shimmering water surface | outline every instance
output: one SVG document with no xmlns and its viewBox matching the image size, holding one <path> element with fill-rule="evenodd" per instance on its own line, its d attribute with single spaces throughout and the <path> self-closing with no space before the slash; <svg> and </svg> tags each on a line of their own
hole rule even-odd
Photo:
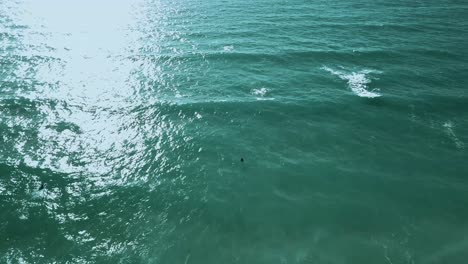
<svg viewBox="0 0 468 264">
<path fill-rule="evenodd" d="M 146 0 L 118 1 L 0 0 L 0 263 L 234 263 L 403 264 L 468 263 L 468 3 L 463 0 L 391 1 L 215 0 Z"/>
</svg>

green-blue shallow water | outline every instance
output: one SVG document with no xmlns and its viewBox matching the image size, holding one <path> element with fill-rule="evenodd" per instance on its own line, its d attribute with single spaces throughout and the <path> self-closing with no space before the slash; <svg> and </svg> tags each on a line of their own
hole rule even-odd
<svg viewBox="0 0 468 264">
<path fill-rule="evenodd" d="M 147 0 L 117 1 L 1 0 L 0 5 L 0 263 L 135 263 L 204 264 L 217 263 L 404 264 L 468 263 L 468 2 L 464 0 L 391 1 L 215 0 Z"/>
</svg>

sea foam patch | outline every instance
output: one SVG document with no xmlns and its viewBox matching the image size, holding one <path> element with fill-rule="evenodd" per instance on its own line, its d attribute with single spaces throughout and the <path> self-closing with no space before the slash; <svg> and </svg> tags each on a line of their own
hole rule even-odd
<svg viewBox="0 0 468 264">
<path fill-rule="evenodd" d="M 371 79 L 369 78 L 369 74 L 374 73 L 381 73 L 380 71 L 370 70 L 364 70 L 356 72 L 350 72 L 332 69 L 328 67 L 322 67 L 321 69 L 325 70 L 334 75 L 347 82 L 348 86 L 353 93 L 361 97 L 374 98 L 379 97 L 382 95 L 376 92 L 377 88 L 370 91 L 368 90 L 368 86 L 371 82 Z"/>
<path fill-rule="evenodd" d="M 268 91 L 265 87 L 263 87 L 259 89 L 253 89 L 252 92 L 253 95 L 260 96 L 262 97 L 266 95 Z"/>
<path fill-rule="evenodd" d="M 232 52 L 234 50 L 234 46 L 232 45 L 226 45 L 228 46 L 224 46 L 223 49 L 224 52 Z"/>
<path fill-rule="evenodd" d="M 274 98 L 268 97 L 266 97 L 269 92 L 269 90 L 267 88 L 263 87 L 258 89 L 253 89 L 250 93 L 256 97 L 256 100 L 274 100 Z"/>
</svg>

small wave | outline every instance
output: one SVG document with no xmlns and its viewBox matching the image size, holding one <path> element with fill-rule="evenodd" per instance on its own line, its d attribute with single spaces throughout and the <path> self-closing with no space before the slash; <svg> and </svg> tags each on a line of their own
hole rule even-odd
<svg viewBox="0 0 468 264">
<path fill-rule="evenodd" d="M 374 90 L 370 91 L 367 90 L 367 85 L 372 81 L 368 78 L 368 74 L 373 73 L 381 73 L 377 71 L 367 70 L 356 72 L 349 73 L 342 71 L 334 70 L 328 67 L 322 67 L 322 69 L 327 71 L 334 75 L 338 76 L 341 79 L 347 81 L 348 85 L 352 92 L 361 97 L 372 98 L 380 97 L 381 95 Z"/>
<path fill-rule="evenodd" d="M 257 97 L 256 100 L 259 101 L 272 101 L 276 99 L 274 98 L 269 98 Z"/>
</svg>

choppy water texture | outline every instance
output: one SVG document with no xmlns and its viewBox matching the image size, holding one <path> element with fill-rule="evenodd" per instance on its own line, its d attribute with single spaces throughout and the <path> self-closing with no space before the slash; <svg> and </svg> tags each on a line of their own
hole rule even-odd
<svg viewBox="0 0 468 264">
<path fill-rule="evenodd" d="M 468 2 L 452 0 L 402 1 L 367 1 L 195 0 L 71 1 L 1 0 L 0 5 L 0 263 L 227 263 L 408 264 L 465 263 L 468 258 L 468 81 Z"/>
</svg>

